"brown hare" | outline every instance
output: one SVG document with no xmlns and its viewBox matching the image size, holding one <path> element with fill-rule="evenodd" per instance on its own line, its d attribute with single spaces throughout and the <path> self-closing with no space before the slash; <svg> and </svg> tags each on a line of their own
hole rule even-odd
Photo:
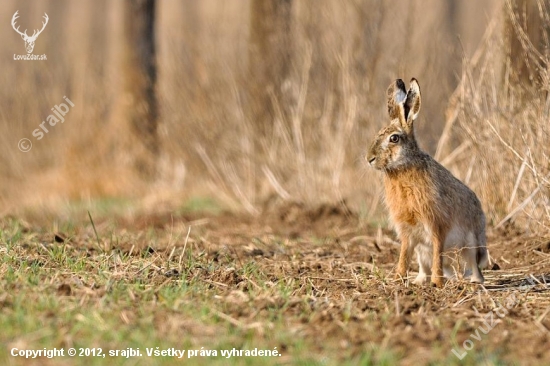
<svg viewBox="0 0 550 366">
<path fill-rule="evenodd" d="M 444 277 L 453 278 L 454 273 L 449 256 L 443 256 L 443 252 L 454 249 L 460 252 L 464 265 L 464 277 L 471 277 L 471 282 L 483 283 L 484 279 L 480 270 L 488 265 L 488 255 L 486 247 L 485 218 L 480 202 L 473 191 L 455 177 L 445 168 L 430 156 L 419 148 L 414 133 L 414 121 L 417 117 L 421 106 L 421 95 L 417 80 L 413 78 L 407 93 L 403 80 L 399 79 L 390 85 L 387 91 L 387 107 L 391 121 L 389 125 L 380 130 L 366 155 L 366 159 L 371 166 L 384 172 L 385 200 L 391 219 L 401 243 L 401 247 L 396 277 L 405 278 L 408 267 L 408 259 L 415 250 L 419 266 L 419 273 L 413 283 L 422 284 L 431 278 L 431 283 L 441 288 L 444 282 Z"/>
</svg>

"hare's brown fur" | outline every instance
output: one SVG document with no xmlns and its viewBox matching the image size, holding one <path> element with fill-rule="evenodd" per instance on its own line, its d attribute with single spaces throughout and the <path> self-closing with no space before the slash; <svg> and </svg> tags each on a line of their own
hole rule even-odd
<svg viewBox="0 0 550 366">
<path fill-rule="evenodd" d="M 366 158 L 373 167 L 384 171 L 385 200 L 393 223 L 402 244 L 397 271 L 398 276 L 405 277 L 408 266 L 408 260 L 413 250 L 416 250 L 420 271 L 414 283 L 422 283 L 431 275 L 431 282 L 440 287 L 443 283 L 443 277 L 453 277 L 453 271 L 443 253 L 453 248 L 460 250 L 465 266 L 466 274 L 471 274 L 473 282 L 483 282 L 483 277 L 478 267 L 486 266 L 488 258 L 486 249 L 485 226 L 485 218 L 481 205 L 474 192 L 456 178 L 446 169 L 426 153 L 419 149 L 414 134 L 413 122 L 416 118 L 420 109 L 420 90 L 416 80 L 412 78 L 410 90 L 406 93 L 404 83 L 399 79 L 388 88 L 388 111 L 392 119 L 389 125 L 380 131 L 371 146 Z"/>
</svg>

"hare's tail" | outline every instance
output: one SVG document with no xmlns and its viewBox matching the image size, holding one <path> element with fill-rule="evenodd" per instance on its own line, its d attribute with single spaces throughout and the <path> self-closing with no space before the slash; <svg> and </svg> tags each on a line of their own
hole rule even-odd
<svg viewBox="0 0 550 366">
<path fill-rule="evenodd" d="M 487 248 L 484 246 L 479 246 L 477 249 L 477 263 L 479 268 L 483 269 L 488 267 L 489 265 L 489 256 Z"/>
</svg>

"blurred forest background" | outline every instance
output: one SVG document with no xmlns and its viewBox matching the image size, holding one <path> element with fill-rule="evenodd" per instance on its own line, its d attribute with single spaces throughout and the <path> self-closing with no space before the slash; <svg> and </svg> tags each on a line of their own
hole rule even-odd
<svg viewBox="0 0 550 366">
<path fill-rule="evenodd" d="M 176 209 L 195 197 L 208 197 L 224 207 L 258 214 L 278 203 L 294 201 L 312 205 L 343 202 L 372 221 L 384 210 L 380 200 L 381 174 L 368 168 L 362 157 L 377 130 L 387 123 L 384 92 L 392 79 L 417 77 L 423 94 L 423 107 L 415 129 L 422 148 L 429 152 L 478 193 L 493 225 L 500 226 L 511 221 L 525 225 L 549 228 L 549 110 L 550 0 L 467 1 L 412 0 L 404 2 L 365 0 L 322 1 L 272 0 L 122 0 L 118 1 L 96 0 L 4 0 L 1 7 L 0 84 L 0 206 L 4 215 L 33 212 L 68 214 L 67 207 L 92 204 L 95 200 L 138 201 L 140 209 Z M 36 41 L 34 54 L 47 54 L 47 61 L 15 61 L 13 54 L 25 54 L 24 43 L 11 26 L 11 18 L 18 9 L 20 29 L 39 29 L 45 12 L 50 22 Z M 66 95 L 75 105 L 65 117 L 65 122 L 52 127 L 40 141 L 31 135 Z M 30 152 L 21 152 L 16 144 L 24 137 L 34 143 Z"/>
</svg>

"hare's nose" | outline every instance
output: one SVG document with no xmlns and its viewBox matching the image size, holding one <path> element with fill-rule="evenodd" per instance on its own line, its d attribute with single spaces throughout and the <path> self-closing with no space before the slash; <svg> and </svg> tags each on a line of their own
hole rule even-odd
<svg viewBox="0 0 550 366">
<path fill-rule="evenodd" d="M 366 159 L 369 163 L 369 164 L 373 165 L 372 164 L 376 159 L 376 157 L 375 156 L 371 156 L 367 155 L 366 158 Z"/>
</svg>

